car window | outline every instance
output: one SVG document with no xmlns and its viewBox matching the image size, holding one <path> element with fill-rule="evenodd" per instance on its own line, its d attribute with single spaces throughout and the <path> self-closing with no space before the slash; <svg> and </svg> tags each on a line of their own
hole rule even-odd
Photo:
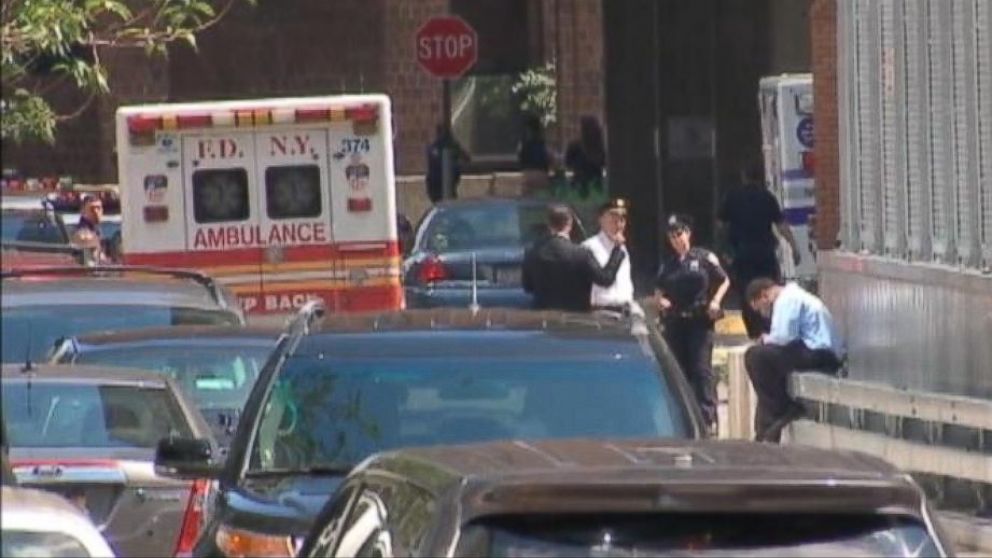
<svg viewBox="0 0 992 558">
<path fill-rule="evenodd" d="M 312 548 L 302 549 L 299 555 L 314 558 L 331 558 L 342 533 L 350 506 L 356 490 L 354 485 L 346 485 L 339 490 L 320 513 L 315 526 L 317 530 L 313 536 Z"/>
<path fill-rule="evenodd" d="M 147 327 L 189 325 L 239 325 L 237 316 L 227 311 L 202 309 L 131 305 L 53 305 L 47 306 L 10 307 L 4 309 L 0 318 L 3 362 L 23 362 L 29 354 L 34 361 L 49 353 L 56 339 L 98 332 L 122 331 Z"/>
<path fill-rule="evenodd" d="M 375 452 L 395 447 L 463 443 L 500 439 L 537 439 L 593 436 L 626 437 L 689 437 L 682 408 L 661 379 L 655 360 L 645 355 L 617 358 L 611 353 L 598 358 L 557 356 L 535 360 L 438 357 L 411 359 L 353 359 L 331 355 L 291 357 L 283 368 L 264 406 L 250 457 L 252 470 L 353 464 Z"/>
<path fill-rule="evenodd" d="M 3 529 L 2 534 L 2 550 L 1 555 L 7 558 L 22 558 L 44 556 L 53 558 L 86 557 L 90 556 L 89 552 L 79 540 L 66 533 L 25 531 Z"/>
<path fill-rule="evenodd" d="M 53 214 L 43 210 L 19 210 L 5 209 L 2 213 L 2 220 L 0 220 L 0 227 L 3 241 L 16 241 L 35 242 L 53 244 L 64 244 L 69 242 L 67 234 L 59 225 Z"/>
<path fill-rule="evenodd" d="M 525 247 L 546 233 L 545 210 L 542 206 L 500 204 L 447 208 L 439 211 L 429 223 L 429 228 L 424 235 L 426 249 L 434 252 L 490 248 Z"/>
<path fill-rule="evenodd" d="M 463 530 L 457 556 L 513 556 L 526 557 L 549 556 L 681 556 L 720 557 L 743 556 L 782 557 L 827 556 L 878 557 L 927 557 L 940 555 L 937 547 L 924 525 L 913 519 L 872 515 L 782 514 L 734 514 L 668 514 L 526 515 L 491 517 L 475 521 Z"/>
<path fill-rule="evenodd" d="M 338 557 L 393 557 L 391 536 L 385 524 L 387 520 L 387 512 L 384 504 L 376 489 L 370 488 L 365 488 L 361 492 L 347 519 L 338 544 L 333 556 Z"/>
<path fill-rule="evenodd" d="M 6 378 L 3 383 L 3 413 L 12 447 L 123 447 L 154 448 L 160 439 L 172 435 L 190 437 L 191 431 L 178 404 L 165 389 L 133 386 L 84 384 L 66 381 L 46 382 Z"/>
<path fill-rule="evenodd" d="M 78 364 L 97 364 L 157 371 L 168 375 L 186 392 L 200 409 L 211 408 L 240 409 L 247 399 L 262 367 L 275 345 L 274 341 L 271 347 L 256 347 L 233 345 L 213 345 L 203 348 L 182 344 L 166 347 L 156 346 L 99 347 L 84 351 L 78 354 L 74 362 Z"/>
</svg>

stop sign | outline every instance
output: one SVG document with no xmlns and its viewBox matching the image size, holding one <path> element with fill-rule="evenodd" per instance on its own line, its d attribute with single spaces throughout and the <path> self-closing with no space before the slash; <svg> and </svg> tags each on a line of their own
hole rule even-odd
<svg viewBox="0 0 992 558">
<path fill-rule="evenodd" d="M 478 54 L 478 40 L 476 32 L 468 23 L 456 16 L 444 16 L 430 19 L 416 32 L 416 54 L 418 63 L 428 72 L 436 77 L 449 79 L 459 77 L 475 64 Z"/>
</svg>

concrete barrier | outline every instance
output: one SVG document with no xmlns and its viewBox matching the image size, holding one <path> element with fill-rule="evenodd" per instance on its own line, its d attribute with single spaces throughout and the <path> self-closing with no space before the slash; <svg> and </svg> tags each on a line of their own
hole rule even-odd
<svg viewBox="0 0 992 558">
<path fill-rule="evenodd" d="M 727 347 L 726 352 L 728 406 L 727 411 L 727 437 L 735 439 L 753 440 L 755 435 L 754 428 L 754 418 L 757 399 L 744 365 L 744 354 L 749 345 Z"/>
</svg>

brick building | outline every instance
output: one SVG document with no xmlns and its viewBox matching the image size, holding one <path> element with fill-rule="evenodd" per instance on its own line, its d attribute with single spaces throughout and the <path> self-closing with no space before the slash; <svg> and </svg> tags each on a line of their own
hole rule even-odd
<svg viewBox="0 0 992 558">
<path fill-rule="evenodd" d="M 486 167 L 512 167 L 518 120 L 509 100 L 509 82 L 521 71 L 555 60 L 558 89 L 558 123 L 547 136 L 556 150 L 575 134 L 579 117 L 587 113 L 603 118 L 602 4 L 597 0 L 318 0 L 259 0 L 256 6 L 239 5 L 221 23 L 198 36 L 198 53 L 185 45 L 172 46 L 168 59 L 147 59 L 141 51 L 108 52 L 103 55 L 111 74 L 113 95 L 93 101 L 80 117 L 59 126 L 57 145 L 4 145 L 2 165 L 30 176 L 58 172 L 71 174 L 83 181 L 115 182 L 113 114 L 119 104 L 367 92 L 384 92 L 393 97 L 398 173 L 415 174 L 424 172 L 424 150 L 441 118 L 441 83 L 423 72 L 414 61 L 414 36 L 419 26 L 431 16 L 454 12 L 478 29 L 481 58 L 469 77 L 455 84 L 456 105 L 462 108 L 455 123 L 456 134 L 467 147 L 482 150 L 481 164 Z M 70 90 L 59 95 L 55 105 L 67 109 L 81 103 Z M 485 102 L 496 107 L 495 116 L 486 113 Z"/>
</svg>

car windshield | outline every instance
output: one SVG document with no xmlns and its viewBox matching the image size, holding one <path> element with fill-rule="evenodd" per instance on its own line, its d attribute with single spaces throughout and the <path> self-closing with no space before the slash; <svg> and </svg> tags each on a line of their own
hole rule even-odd
<svg viewBox="0 0 992 558">
<path fill-rule="evenodd" d="M 274 341 L 268 345 L 249 346 L 245 345 L 213 344 L 207 347 L 198 347 L 191 343 L 178 344 L 170 346 L 115 346 L 91 348 L 80 353 L 73 362 L 80 364 L 98 364 L 157 371 L 170 376 L 195 402 L 200 409 L 241 409 L 247 399 L 262 367 L 275 345 Z"/>
<path fill-rule="evenodd" d="M 11 241 L 34 242 L 52 244 L 67 244 L 69 240 L 65 232 L 58 224 L 53 214 L 40 209 L 32 210 L 4 209 L 0 223 L 3 241 Z"/>
<path fill-rule="evenodd" d="M 23 362 L 29 354 L 31 359 L 36 360 L 47 354 L 57 339 L 99 332 L 129 330 L 147 327 L 189 325 L 238 325 L 237 317 L 226 311 L 176 307 L 129 305 L 53 305 L 3 308 L 1 319 L 2 323 L 2 359 L 4 363 Z"/>
<path fill-rule="evenodd" d="M 866 557 L 922 557 L 939 556 L 940 552 L 924 525 L 914 519 L 899 516 L 803 514 L 750 514 L 651 514 L 625 515 L 532 515 L 491 517 L 476 521 L 463 530 L 458 555 L 503 557 L 680 556 L 717 557 L 751 556 L 774 557 L 837 556 Z"/>
<path fill-rule="evenodd" d="M 526 247 L 547 232 L 544 206 L 534 205 L 491 204 L 487 205 L 443 208 L 430 221 L 424 239 L 426 249 L 433 252 L 440 252 L 494 248 Z"/>
<path fill-rule="evenodd" d="M 177 403 L 165 389 L 123 385 L 101 385 L 64 381 L 41 381 L 24 378 L 6 378 L 3 383 L 3 411 L 11 447 L 117 447 L 154 448 L 161 438 L 172 436 L 191 437 L 191 431 Z"/>
<path fill-rule="evenodd" d="M 43 556 L 52 558 L 87 557 L 91 555 L 80 541 L 68 534 L 53 532 L 45 532 L 14 530 L 3 529 L 2 534 L 2 551 L 1 555 L 7 558 L 22 558 Z"/>
<path fill-rule="evenodd" d="M 264 405 L 250 459 L 251 471 L 351 465 L 375 452 L 396 447 L 464 443 L 498 439 L 537 439 L 579 437 L 690 437 L 683 410 L 663 381 L 654 357 L 633 357 L 573 358 L 564 354 L 536 359 L 512 357 L 497 359 L 447 355 L 424 358 L 339 358 L 330 354 L 314 357 L 298 356 L 289 358 Z"/>
</svg>

